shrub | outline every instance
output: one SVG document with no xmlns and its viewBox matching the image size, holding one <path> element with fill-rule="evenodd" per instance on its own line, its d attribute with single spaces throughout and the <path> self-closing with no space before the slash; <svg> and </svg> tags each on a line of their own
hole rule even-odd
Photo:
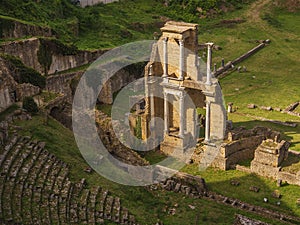
<svg viewBox="0 0 300 225">
<path fill-rule="evenodd" d="M 23 109 L 27 110 L 30 113 L 34 114 L 38 112 L 39 110 L 37 105 L 32 97 L 25 97 L 23 100 Z"/>
<path fill-rule="evenodd" d="M 0 57 L 2 57 L 4 59 L 13 67 L 14 71 L 16 71 L 16 77 L 13 78 L 19 83 L 29 83 L 33 85 L 37 86 L 41 88 L 44 88 L 46 84 L 46 79 L 42 75 L 32 68 L 28 67 L 23 64 L 21 60 L 14 56 L 9 55 L 5 54 L 1 54 Z"/>
</svg>

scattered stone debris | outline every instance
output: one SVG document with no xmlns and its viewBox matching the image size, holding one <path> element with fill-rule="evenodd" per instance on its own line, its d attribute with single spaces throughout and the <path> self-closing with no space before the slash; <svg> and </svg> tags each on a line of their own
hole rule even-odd
<svg viewBox="0 0 300 225">
<path fill-rule="evenodd" d="M 276 203 L 279 207 L 281 204 L 281 202 L 279 201 Z"/>
<path fill-rule="evenodd" d="M 272 111 L 274 109 L 270 106 L 260 106 L 260 109 L 268 111 Z"/>
<path fill-rule="evenodd" d="M 234 112 L 233 107 L 233 103 L 231 102 L 228 103 L 228 108 L 227 112 L 230 113 Z"/>
<path fill-rule="evenodd" d="M 250 191 L 258 193 L 260 190 L 260 188 L 255 186 L 251 186 L 249 189 Z"/>
<path fill-rule="evenodd" d="M 231 179 L 230 184 L 234 186 L 239 186 L 240 184 L 240 182 L 236 180 L 232 180 Z"/>
<path fill-rule="evenodd" d="M 175 208 L 171 208 L 170 210 L 169 208 L 168 214 L 171 215 L 175 215 L 176 213 L 176 209 Z"/>
<path fill-rule="evenodd" d="M 93 171 L 91 167 L 87 167 L 84 171 L 87 173 L 92 173 L 92 171 Z"/>
<path fill-rule="evenodd" d="M 268 224 L 257 220 L 251 219 L 242 215 L 237 214 L 235 220 L 234 224 L 232 225 L 268 225 Z"/>
<path fill-rule="evenodd" d="M 249 104 L 248 103 L 247 108 L 252 109 L 254 109 L 258 107 L 254 104 Z"/>
<path fill-rule="evenodd" d="M 188 205 L 189 207 L 190 208 L 194 210 L 196 207 L 192 205 Z"/>
<path fill-rule="evenodd" d="M 272 192 L 272 197 L 279 199 L 282 197 L 281 192 L 280 194 L 279 190 L 276 190 Z"/>
<path fill-rule="evenodd" d="M 281 187 L 282 185 L 282 181 L 283 180 L 279 179 L 277 181 L 277 187 Z"/>
<path fill-rule="evenodd" d="M 293 111 L 299 106 L 300 102 L 299 101 L 294 103 L 293 103 L 287 107 L 284 111 L 285 112 L 292 112 Z"/>
</svg>

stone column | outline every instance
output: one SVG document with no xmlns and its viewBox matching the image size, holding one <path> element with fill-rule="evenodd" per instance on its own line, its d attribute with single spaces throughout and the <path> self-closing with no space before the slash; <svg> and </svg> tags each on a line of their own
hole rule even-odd
<svg viewBox="0 0 300 225">
<path fill-rule="evenodd" d="M 169 112 L 168 99 L 168 95 L 165 91 L 164 93 L 164 132 L 167 136 L 169 133 Z"/>
<path fill-rule="evenodd" d="M 180 66 L 179 71 L 180 69 L 179 73 L 180 72 L 179 76 L 179 80 L 183 80 L 184 78 L 184 42 L 183 40 L 179 40 L 180 50 L 180 57 L 179 64 Z"/>
<path fill-rule="evenodd" d="M 154 97 L 152 92 L 150 95 L 150 114 L 151 124 L 151 128 L 154 128 L 155 125 L 154 122 L 155 113 L 154 108 Z"/>
<path fill-rule="evenodd" d="M 227 112 L 230 113 L 234 112 L 233 111 L 233 103 L 231 102 L 229 103 L 228 104 L 228 108 Z"/>
<path fill-rule="evenodd" d="M 225 67 L 225 62 L 224 58 L 222 58 L 221 65 L 223 67 Z"/>
<path fill-rule="evenodd" d="M 212 49 L 213 43 L 207 43 L 208 52 L 207 57 L 207 79 L 206 83 L 207 85 L 211 85 L 211 69 L 212 53 Z"/>
<path fill-rule="evenodd" d="M 211 104 L 210 101 L 206 100 L 206 118 L 205 123 L 206 121 L 205 126 L 205 142 L 209 142 L 210 140 L 210 108 Z"/>
<path fill-rule="evenodd" d="M 200 71 L 200 66 L 201 58 L 199 55 L 197 58 L 197 81 L 203 80 L 202 79 Z"/>
<path fill-rule="evenodd" d="M 185 111 L 184 97 L 184 93 L 182 93 L 179 97 L 179 110 L 180 114 L 179 115 L 180 119 L 179 136 L 179 137 L 183 138 L 184 137 L 185 123 L 185 116 L 186 118 Z"/>
<path fill-rule="evenodd" d="M 163 41 L 163 52 L 164 64 L 164 68 L 163 77 L 167 77 L 168 75 L 168 48 L 167 44 L 168 42 L 168 38 L 164 38 Z"/>
</svg>

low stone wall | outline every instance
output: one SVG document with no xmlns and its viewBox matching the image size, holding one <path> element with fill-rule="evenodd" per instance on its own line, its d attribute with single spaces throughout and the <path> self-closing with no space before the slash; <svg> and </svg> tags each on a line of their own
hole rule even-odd
<svg viewBox="0 0 300 225">
<path fill-rule="evenodd" d="M 258 162 L 254 161 L 252 161 L 251 164 L 251 171 L 261 176 L 270 178 L 277 179 L 280 169 L 280 167 L 273 167 L 269 165 L 262 164 Z"/>
<path fill-rule="evenodd" d="M 224 170 L 228 170 L 229 169 L 240 162 L 250 159 L 254 159 L 254 153 L 255 149 L 259 146 L 264 138 L 263 136 L 255 136 L 247 138 L 246 138 L 221 145 L 220 153 L 213 162 L 212 165 L 213 167 L 217 167 Z"/>
<path fill-rule="evenodd" d="M 172 191 L 178 193 L 182 193 L 190 197 L 200 197 L 204 195 L 205 195 L 208 190 L 207 186 L 204 179 L 200 177 L 191 175 L 186 173 L 178 172 L 173 176 L 162 183 L 160 183 L 160 186 L 164 189 L 168 191 Z"/>
<path fill-rule="evenodd" d="M 228 134 L 228 141 L 233 141 L 254 136 L 262 136 L 266 138 L 264 139 L 271 139 L 279 142 L 280 140 L 281 142 L 281 137 L 280 132 L 274 131 L 268 128 L 264 127 L 256 127 L 252 129 L 248 130 L 242 127 L 239 128 L 234 130 L 229 131 Z"/>
<path fill-rule="evenodd" d="M 299 171 L 297 174 L 293 174 L 288 172 L 280 171 L 278 174 L 277 179 L 279 179 L 290 184 L 299 185 L 300 187 L 300 176 Z"/>
<path fill-rule="evenodd" d="M 262 142 L 263 140 L 267 139 L 271 139 L 275 141 L 281 140 L 280 133 L 265 127 L 256 127 L 252 129 L 248 130 L 242 127 L 234 130 L 230 130 L 227 134 L 227 138 L 228 138 L 227 142 L 223 143 L 220 149 L 220 153 L 215 159 L 212 164 L 212 166 L 225 170 L 235 167 L 236 164 L 243 161 L 253 159 L 255 150 Z"/>
</svg>

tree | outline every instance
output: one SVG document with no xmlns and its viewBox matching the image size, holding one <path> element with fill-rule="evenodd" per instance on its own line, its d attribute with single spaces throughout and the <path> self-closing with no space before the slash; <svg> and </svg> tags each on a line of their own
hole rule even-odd
<svg viewBox="0 0 300 225">
<path fill-rule="evenodd" d="M 34 114 L 38 112 L 39 110 L 37 105 L 32 97 L 25 97 L 23 100 L 23 109 L 27 110 L 29 113 Z"/>
</svg>

